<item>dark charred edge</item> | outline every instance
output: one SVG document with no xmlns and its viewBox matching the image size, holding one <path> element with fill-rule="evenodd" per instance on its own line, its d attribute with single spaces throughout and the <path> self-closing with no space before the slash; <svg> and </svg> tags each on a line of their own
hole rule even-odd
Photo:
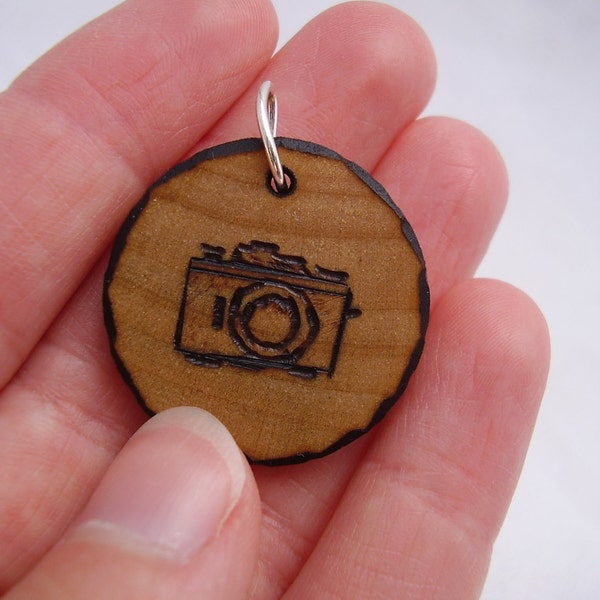
<svg viewBox="0 0 600 600">
<path fill-rule="evenodd" d="M 430 304 L 431 300 L 430 295 L 430 289 L 427 280 L 426 268 L 424 266 L 419 276 L 420 300 L 421 328 L 421 337 L 424 338 L 429 324 L 430 312 Z"/>
<path fill-rule="evenodd" d="M 103 283 L 102 298 L 104 323 L 107 331 L 110 351 L 112 357 L 122 378 L 133 393 L 137 401 L 148 416 L 152 416 L 156 413 L 148 407 L 144 399 L 139 392 L 133 378 L 123 362 L 116 349 L 117 334 L 109 291 L 119 258 L 125 246 L 128 233 L 147 203 L 149 192 L 147 192 L 143 199 L 134 206 L 115 237 Z"/>
<path fill-rule="evenodd" d="M 417 343 L 395 393 L 380 404 L 371 421 L 364 429 L 350 431 L 329 447 L 319 453 L 307 452 L 275 459 L 257 460 L 246 454 L 250 463 L 271 466 L 280 466 L 301 463 L 328 455 L 340 449 L 365 434 L 383 419 L 405 390 L 422 354 L 429 319 L 430 293 L 427 281 L 424 257 L 415 233 L 402 212 L 393 201 L 383 186 L 372 177 L 365 169 L 341 156 L 333 150 L 314 143 L 292 138 L 276 138 L 277 145 L 285 148 L 341 161 L 388 205 L 400 219 L 403 232 L 423 266 L 420 277 L 422 334 Z M 263 148 L 262 140 L 258 138 L 247 138 L 222 144 L 202 151 L 173 167 L 151 186 L 140 200 L 132 209 L 117 234 L 111 253 L 104 281 L 103 292 L 103 303 L 104 319 L 109 338 L 111 354 L 123 379 L 133 392 L 136 399 L 148 415 L 152 416 L 156 413 L 150 409 L 138 390 L 132 377 L 120 358 L 115 348 L 117 334 L 112 312 L 109 290 L 120 256 L 125 247 L 128 234 L 139 216 L 149 201 L 151 193 L 154 189 L 205 161 L 244 152 L 258 151 Z"/>
<path fill-rule="evenodd" d="M 146 414 L 150 417 L 154 416 L 156 412 L 149 408 L 139 391 L 130 373 L 122 361 L 115 347 L 116 339 L 116 335 L 110 329 L 114 330 L 114 322 L 110 308 L 110 301 L 107 296 L 103 293 L 104 305 L 104 317 L 105 325 L 108 331 L 109 337 L 109 346 L 111 355 L 123 380 L 133 393 L 136 400 Z"/>
</svg>

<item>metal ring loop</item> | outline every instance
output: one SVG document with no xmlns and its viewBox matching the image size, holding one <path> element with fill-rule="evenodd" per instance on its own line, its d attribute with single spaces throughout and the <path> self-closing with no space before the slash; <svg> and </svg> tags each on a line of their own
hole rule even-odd
<svg viewBox="0 0 600 600">
<path fill-rule="evenodd" d="M 285 191 L 287 186 L 282 164 L 277 149 L 275 139 L 277 124 L 277 117 L 278 113 L 276 96 L 271 92 L 271 81 L 265 81 L 260 87 L 257 98 L 256 108 L 258 124 L 270 169 L 276 186 L 280 191 Z"/>
</svg>

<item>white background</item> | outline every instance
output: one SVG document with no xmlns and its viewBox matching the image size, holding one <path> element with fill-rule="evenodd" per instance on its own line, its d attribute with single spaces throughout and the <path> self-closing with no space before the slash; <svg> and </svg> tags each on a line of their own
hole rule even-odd
<svg viewBox="0 0 600 600">
<path fill-rule="evenodd" d="M 504 279 L 524 289 L 540 304 L 549 321 L 553 343 L 553 361 L 549 384 L 523 475 L 496 547 L 483 599 L 576 600 L 600 598 L 600 416 L 598 382 L 600 351 L 595 336 L 599 334 L 600 278 L 598 263 L 600 256 L 600 0 L 506 0 L 502 2 L 483 0 L 397 0 L 389 2 L 412 15 L 430 35 L 438 57 L 439 77 L 438 89 L 426 112 L 458 117 L 477 125 L 497 143 L 507 162 L 511 178 L 511 195 L 506 217 L 478 274 Z M 117 3 L 113 0 L 0 0 L 0 89 L 45 50 L 79 26 Z M 281 20 L 281 38 L 284 42 L 310 18 L 336 2 L 325 0 L 274 0 Z"/>
</svg>

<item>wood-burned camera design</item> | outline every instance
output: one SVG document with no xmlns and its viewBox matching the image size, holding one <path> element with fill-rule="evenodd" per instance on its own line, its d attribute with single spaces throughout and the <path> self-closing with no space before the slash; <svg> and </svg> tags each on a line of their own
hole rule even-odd
<svg viewBox="0 0 600 600">
<path fill-rule="evenodd" d="M 348 283 L 349 276 L 346 272 L 330 270 L 317 266 L 311 271 L 303 257 L 280 254 L 278 245 L 259 241 L 253 241 L 249 244 L 238 244 L 227 260 L 225 248 L 202 244 L 203 257 L 190 259 L 175 337 L 175 348 L 194 364 L 212 367 L 227 365 L 255 370 L 270 368 L 283 369 L 296 376 L 313 378 L 320 374 L 333 375 L 340 350 L 347 321 L 361 315 L 361 311 L 352 305 L 353 296 Z"/>
</svg>

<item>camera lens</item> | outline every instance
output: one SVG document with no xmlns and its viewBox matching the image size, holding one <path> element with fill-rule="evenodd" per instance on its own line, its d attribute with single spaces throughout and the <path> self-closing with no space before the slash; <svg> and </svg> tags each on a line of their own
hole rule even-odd
<svg viewBox="0 0 600 600">
<path fill-rule="evenodd" d="M 300 316 L 297 304 L 292 297 L 286 297 L 276 293 L 269 293 L 258 297 L 245 305 L 240 323 L 241 330 L 245 337 L 252 345 L 262 349 L 266 352 L 271 351 L 284 351 L 298 334 L 300 327 Z"/>
<path fill-rule="evenodd" d="M 266 282 L 259 282 L 236 290 L 230 305 L 229 318 L 229 328 L 231 337 L 241 351 L 246 354 L 272 361 L 283 361 L 292 364 L 301 357 L 314 340 L 319 328 L 319 321 L 315 310 L 310 300 L 303 291 L 285 284 Z"/>
</svg>

